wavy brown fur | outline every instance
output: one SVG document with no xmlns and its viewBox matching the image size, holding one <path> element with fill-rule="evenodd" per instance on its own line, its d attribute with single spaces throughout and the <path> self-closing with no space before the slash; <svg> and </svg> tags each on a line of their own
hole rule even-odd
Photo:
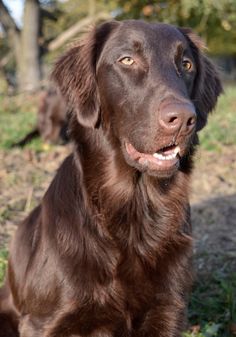
<svg viewBox="0 0 236 337">
<path fill-rule="evenodd" d="M 192 241 L 188 195 L 193 156 L 197 142 L 197 132 L 206 122 L 208 112 L 213 109 L 221 90 L 220 82 L 212 64 L 198 49 L 199 40 L 192 40 L 190 35 L 171 26 L 159 24 L 148 24 L 138 21 L 106 23 L 93 30 L 84 42 L 70 50 L 57 62 L 53 75 L 69 105 L 74 110 L 70 123 L 70 132 L 75 145 L 74 152 L 64 161 L 40 204 L 19 227 L 11 247 L 7 280 L 1 294 L 0 310 L 1 337 L 16 337 L 19 331 L 21 337 L 180 337 L 186 322 L 186 306 L 192 278 L 191 271 Z M 129 156 L 124 144 L 128 141 L 141 153 L 151 154 L 170 143 L 174 138 L 181 148 L 179 164 L 164 172 L 150 167 L 148 162 L 143 166 Z M 163 127 L 162 114 L 168 106 L 179 112 L 174 117 L 182 128 L 172 132 L 172 124 Z M 120 65 L 120 56 L 126 56 L 131 49 L 136 62 L 132 68 Z M 192 61 L 193 69 L 187 75 L 181 67 L 183 49 Z M 183 119 L 196 114 L 196 123 L 194 118 Z"/>
</svg>

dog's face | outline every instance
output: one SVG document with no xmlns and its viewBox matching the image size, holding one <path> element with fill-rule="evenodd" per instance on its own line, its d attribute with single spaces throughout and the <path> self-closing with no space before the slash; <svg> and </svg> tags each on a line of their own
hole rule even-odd
<svg viewBox="0 0 236 337">
<path fill-rule="evenodd" d="M 197 71 L 197 65 L 190 47 L 186 39 L 181 32 L 172 26 L 161 24 L 147 24 L 143 22 L 128 21 L 115 31 L 103 48 L 97 66 L 97 78 L 99 94 L 104 118 L 110 122 L 113 132 L 120 142 L 125 159 L 131 165 L 141 171 L 147 171 L 151 174 L 168 176 L 173 174 L 179 166 L 179 160 L 186 152 L 196 129 L 196 113 L 195 108 L 191 101 L 191 96 Z"/>
<path fill-rule="evenodd" d="M 129 165 L 140 171 L 145 171 L 152 175 L 160 177 L 170 177 L 177 171 L 181 159 L 187 154 L 197 132 L 206 124 L 208 112 L 212 110 L 222 89 L 216 72 L 213 66 L 206 57 L 202 55 L 199 49 L 200 39 L 187 30 L 182 30 L 166 24 L 150 24 L 139 21 L 130 21 L 105 23 L 93 31 L 88 39 L 80 46 L 76 47 L 60 60 L 55 69 L 54 75 L 62 91 L 77 111 L 78 121 L 85 126 L 94 127 L 99 119 L 104 132 L 110 132 L 114 138 L 118 141 L 125 160 Z"/>
</svg>

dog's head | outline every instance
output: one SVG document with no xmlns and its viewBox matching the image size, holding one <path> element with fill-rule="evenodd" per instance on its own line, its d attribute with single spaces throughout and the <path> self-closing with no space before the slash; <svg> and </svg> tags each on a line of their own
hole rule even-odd
<svg viewBox="0 0 236 337">
<path fill-rule="evenodd" d="M 207 115 L 214 108 L 222 88 L 218 75 L 213 65 L 202 52 L 202 41 L 188 29 L 181 29 L 165 24 L 151 24 L 140 21 L 131 20 L 120 22 L 115 21 L 106 23 L 91 31 L 81 43 L 70 50 L 57 62 L 53 75 L 62 92 L 77 114 L 78 122 L 85 127 L 93 128 L 98 126 L 104 129 L 104 135 L 109 131 L 119 144 L 125 161 L 134 168 L 161 177 L 168 177 L 174 174 L 178 168 L 182 158 L 186 156 L 196 136 L 196 132 L 203 128 L 207 121 Z"/>
</svg>

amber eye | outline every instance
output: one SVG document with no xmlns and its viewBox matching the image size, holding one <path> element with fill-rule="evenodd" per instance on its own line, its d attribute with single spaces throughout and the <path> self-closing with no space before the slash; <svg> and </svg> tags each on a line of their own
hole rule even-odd
<svg viewBox="0 0 236 337">
<path fill-rule="evenodd" d="M 125 65 L 129 66 L 133 64 L 134 62 L 134 60 L 130 57 L 125 57 L 123 58 L 119 61 Z"/>
<path fill-rule="evenodd" d="M 186 71 L 190 71 L 192 68 L 192 64 L 188 59 L 187 61 L 186 59 L 182 61 L 182 65 L 184 70 Z"/>
</svg>

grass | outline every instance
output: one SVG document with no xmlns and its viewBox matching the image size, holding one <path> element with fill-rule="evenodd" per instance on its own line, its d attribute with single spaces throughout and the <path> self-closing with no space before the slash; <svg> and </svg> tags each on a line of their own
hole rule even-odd
<svg viewBox="0 0 236 337">
<path fill-rule="evenodd" d="M 197 281 L 194 287 L 189 308 L 189 319 L 195 332 L 186 333 L 185 337 L 215 337 L 213 336 L 222 337 L 233 337 L 233 330 L 235 330 L 236 318 L 236 272 L 234 273 L 223 274 L 217 271 L 215 274 L 206 276 Z"/>
<path fill-rule="evenodd" d="M 5 248 L 0 250 L 0 286 L 2 285 L 7 266 L 7 259 L 8 253 L 6 249 Z"/>
<path fill-rule="evenodd" d="M 200 134 L 200 138 L 201 146 L 207 150 L 214 151 L 221 151 L 225 145 L 226 146 L 236 144 L 236 111 L 235 113 L 236 105 L 236 86 L 231 85 L 225 87 L 225 92 L 219 99 L 216 110 L 212 113 L 209 117 L 208 123 L 206 127 Z"/>
<path fill-rule="evenodd" d="M 38 102 L 36 97 L 32 96 L 23 97 L 19 96 L 13 97 L 5 97 L 1 96 L 0 99 L 0 149 L 9 149 L 12 144 L 20 140 L 28 133 L 34 129 L 36 124 L 37 118 L 37 110 Z M 44 151 L 45 145 L 40 138 L 32 140 L 32 142 L 26 146 L 38 152 Z"/>
</svg>

